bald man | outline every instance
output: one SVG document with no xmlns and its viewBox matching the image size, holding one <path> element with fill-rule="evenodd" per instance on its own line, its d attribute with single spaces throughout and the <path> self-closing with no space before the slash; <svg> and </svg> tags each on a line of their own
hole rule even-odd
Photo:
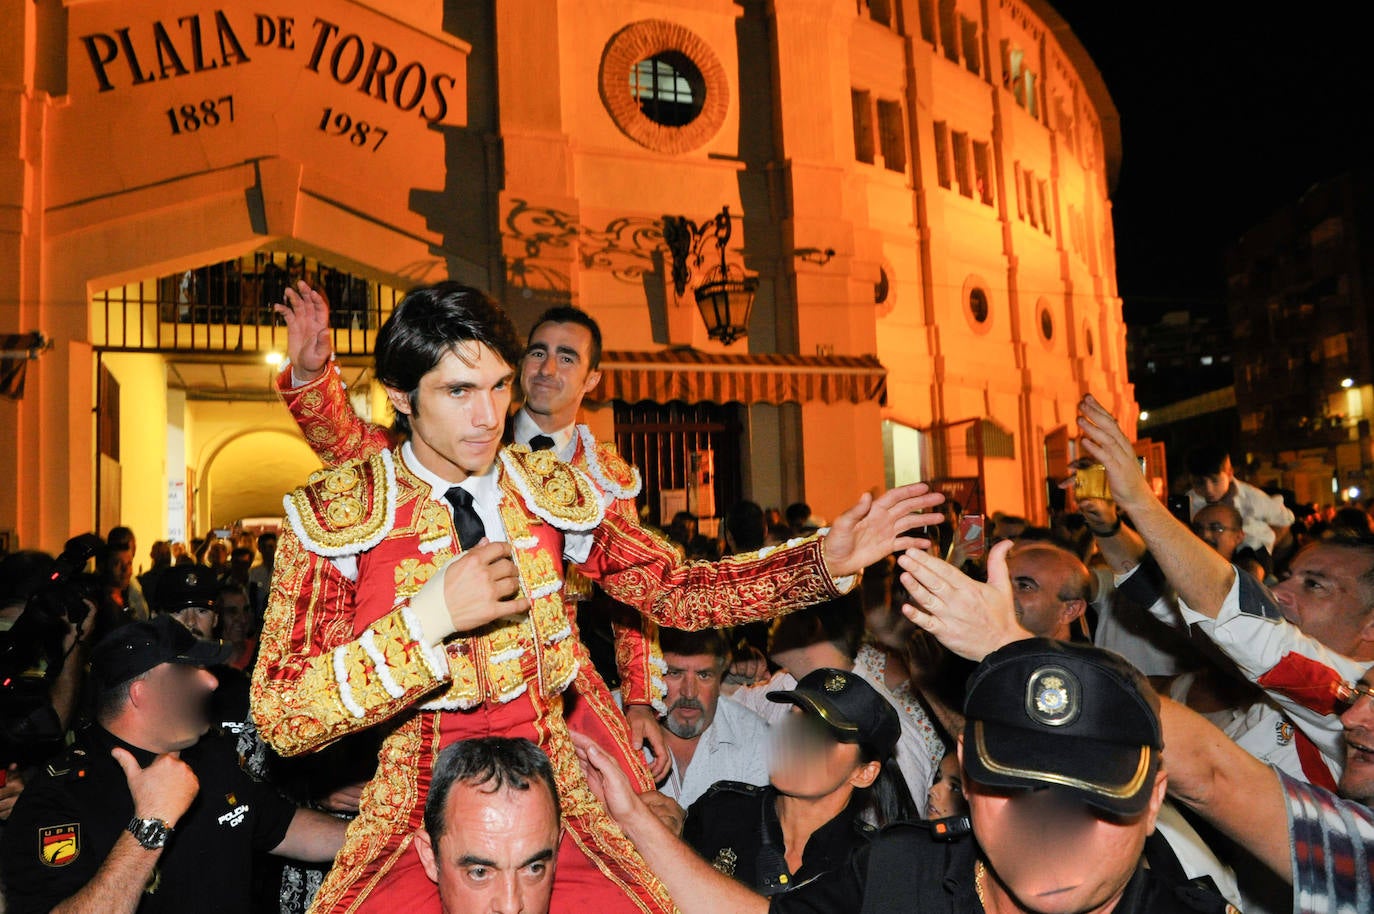
<svg viewBox="0 0 1374 914">
<path fill-rule="evenodd" d="M 1074 554 L 1052 543 L 1041 541 L 1021 542 L 1012 549 L 1008 559 L 1017 619 L 1026 630 L 1037 636 L 1069 641 L 1074 623 L 1083 616 L 1093 592 L 1093 583 L 1088 569 Z"/>
</svg>

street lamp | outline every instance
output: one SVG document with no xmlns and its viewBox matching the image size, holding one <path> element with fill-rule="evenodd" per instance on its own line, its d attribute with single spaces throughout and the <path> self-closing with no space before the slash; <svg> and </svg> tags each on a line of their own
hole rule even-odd
<svg viewBox="0 0 1374 914">
<path fill-rule="evenodd" d="M 747 274 L 740 266 L 727 262 L 726 247 L 732 233 L 732 221 L 727 205 L 721 211 L 701 226 L 683 216 L 664 216 L 663 236 L 671 254 L 673 286 L 678 296 L 684 295 L 693 272 L 702 278 L 693 291 L 709 337 L 717 339 L 727 346 L 747 334 L 749 318 L 758 285 L 758 277 Z M 708 242 L 713 240 L 719 255 L 719 264 L 707 268 Z"/>
</svg>

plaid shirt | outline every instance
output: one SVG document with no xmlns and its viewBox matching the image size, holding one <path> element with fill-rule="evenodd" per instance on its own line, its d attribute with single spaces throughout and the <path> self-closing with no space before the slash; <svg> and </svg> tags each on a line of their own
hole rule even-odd
<svg viewBox="0 0 1374 914">
<path fill-rule="evenodd" d="M 1285 790 L 1291 836 L 1295 914 L 1366 914 L 1374 909 L 1374 811 L 1360 803 L 1339 798 L 1325 790 L 1292 778 L 1279 772 Z"/>
</svg>

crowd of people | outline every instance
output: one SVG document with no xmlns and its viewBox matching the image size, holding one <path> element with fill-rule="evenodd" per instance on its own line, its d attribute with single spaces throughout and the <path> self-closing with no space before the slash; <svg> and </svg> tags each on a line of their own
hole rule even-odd
<svg viewBox="0 0 1374 914">
<path fill-rule="evenodd" d="M 0 565 L 4 780 L 0 787 L 0 869 L 5 911 L 444 911 L 842 911 L 1059 912 L 1166 911 L 1374 911 L 1370 855 L 1374 833 L 1374 525 L 1362 507 L 1302 511 L 1236 477 L 1228 454 L 1202 448 L 1189 455 L 1187 507 L 1171 509 L 1151 492 L 1118 422 L 1090 395 L 1079 405 L 1080 453 L 1107 477 L 1110 494 L 1080 489 L 1044 524 L 997 513 L 971 526 L 972 513 L 922 484 L 866 495 L 829 523 L 800 503 L 778 510 L 743 501 L 726 510 L 715 538 L 690 514 L 658 519 L 641 513 L 638 472 L 576 420 L 584 396 L 599 383 L 600 327 L 582 310 L 555 307 L 520 338 L 506 315 L 479 291 L 447 282 L 412 290 L 377 335 L 376 372 L 396 415 L 391 427 L 371 426 L 354 413 L 332 362 L 327 302 L 303 282 L 278 307 L 288 327 L 290 361 L 276 380 L 283 402 L 326 468 L 286 496 L 279 530 L 154 547 L 139 576 L 132 530 L 75 537 L 60 556 L 18 552 Z"/>
</svg>

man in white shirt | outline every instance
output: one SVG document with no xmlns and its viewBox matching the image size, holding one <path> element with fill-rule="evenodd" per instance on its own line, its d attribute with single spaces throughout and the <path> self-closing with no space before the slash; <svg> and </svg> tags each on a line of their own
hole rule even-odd
<svg viewBox="0 0 1374 914">
<path fill-rule="evenodd" d="M 667 710 L 663 723 L 672 766 L 659 790 L 686 809 L 713 784 L 724 779 L 763 787 L 770 781 L 767 755 L 768 725 L 761 717 L 739 704 L 720 700 L 722 680 L 732 652 L 723 631 L 711 628 L 695 632 L 661 629 L 659 634 L 666 664 Z"/>
</svg>

